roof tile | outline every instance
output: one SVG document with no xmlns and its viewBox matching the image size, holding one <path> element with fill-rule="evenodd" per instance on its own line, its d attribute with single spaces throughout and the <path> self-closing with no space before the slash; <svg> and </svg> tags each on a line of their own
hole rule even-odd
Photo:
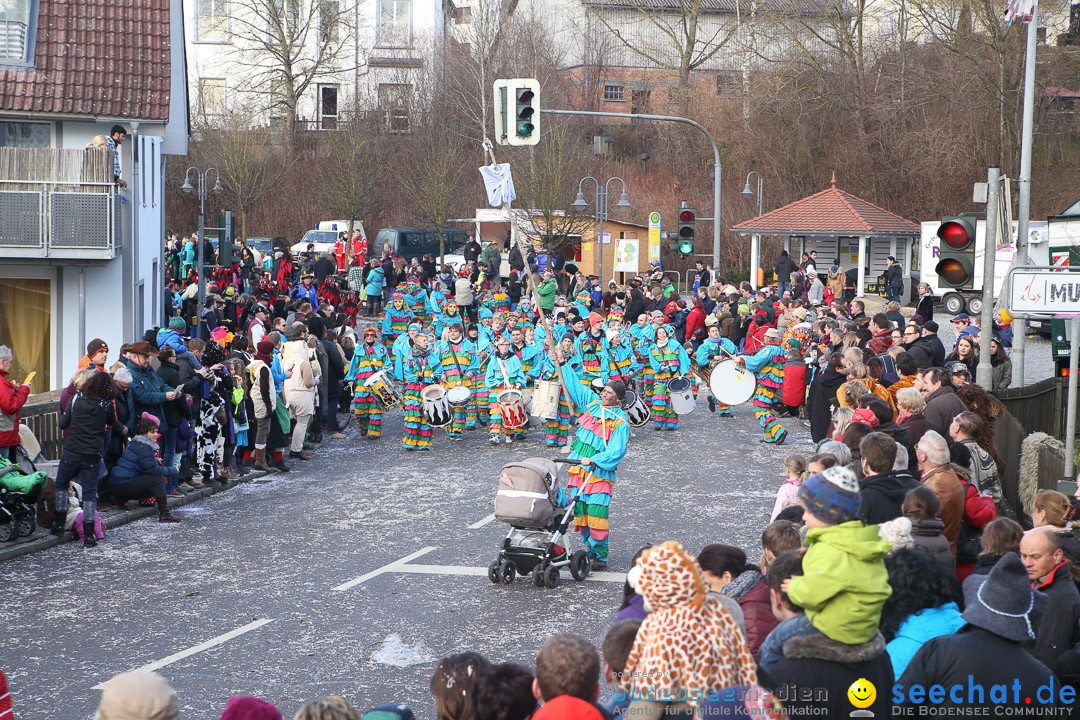
<svg viewBox="0 0 1080 720">
<path fill-rule="evenodd" d="M 761 233 L 796 234 L 800 233 L 889 234 L 917 235 L 920 230 L 919 225 L 836 187 L 834 183 L 831 187 L 733 227 L 734 231 L 744 233 Z"/>
</svg>

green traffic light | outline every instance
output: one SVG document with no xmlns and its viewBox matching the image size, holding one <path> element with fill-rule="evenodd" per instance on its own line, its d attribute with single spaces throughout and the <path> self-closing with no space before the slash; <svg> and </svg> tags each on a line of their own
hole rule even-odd
<svg viewBox="0 0 1080 720">
<path fill-rule="evenodd" d="M 679 243 L 678 249 L 681 255 L 690 255 L 693 251 L 693 243 L 686 241 L 684 241 Z"/>
<path fill-rule="evenodd" d="M 517 129 L 518 136 L 522 137 L 526 137 L 530 136 L 533 132 L 535 128 L 533 123 L 526 122 L 520 124 Z"/>
</svg>

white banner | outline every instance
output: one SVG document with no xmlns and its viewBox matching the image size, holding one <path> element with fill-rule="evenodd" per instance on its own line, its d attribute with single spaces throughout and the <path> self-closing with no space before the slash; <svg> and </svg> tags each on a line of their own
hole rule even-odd
<svg viewBox="0 0 1080 720">
<path fill-rule="evenodd" d="M 640 269 L 639 241 L 636 239 L 620 239 L 616 241 L 615 254 L 615 272 L 637 273 Z"/>
</svg>

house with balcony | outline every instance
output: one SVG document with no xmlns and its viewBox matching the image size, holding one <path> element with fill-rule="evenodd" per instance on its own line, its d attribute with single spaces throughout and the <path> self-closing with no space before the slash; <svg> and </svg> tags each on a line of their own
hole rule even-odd
<svg viewBox="0 0 1080 720">
<path fill-rule="evenodd" d="M 15 380 L 34 370 L 33 393 L 65 387 L 90 339 L 100 337 L 108 343 L 114 361 L 121 344 L 135 340 L 163 318 L 164 169 L 167 155 L 187 154 L 188 114 L 181 0 L 9 0 L 0 8 L 0 342 L 13 348 Z M 118 149 L 122 186 L 114 182 L 114 152 L 107 147 L 93 147 L 96 136 L 108 136 L 113 125 L 122 125 L 129 133 Z"/>
</svg>

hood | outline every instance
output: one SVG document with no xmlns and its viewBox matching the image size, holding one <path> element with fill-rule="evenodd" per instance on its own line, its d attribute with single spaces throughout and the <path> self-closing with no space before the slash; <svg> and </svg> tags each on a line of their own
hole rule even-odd
<svg viewBox="0 0 1080 720">
<path fill-rule="evenodd" d="M 912 524 L 912 536 L 932 537 L 941 535 L 944 529 L 944 523 L 939 519 L 931 518 Z"/>
<path fill-rule="evenodd" d="M 647 607 L 654 611 L 681 605 L 688 605 L 700 609 L 705 603 L 705 586 L 700 567 L 695 559 L 677 542 L 668 541 L 645 550 L 628 575 L 628 581 L 643 597 Z"/>
<path fill-rule="evenodd" d="M 891 500 L 902 502 L 906 492 L 904 488 L 898 480 L 895 472 L 890 472 L 877 475 L 869 476 L 860 481 L 860 489 L 872 489 L 883 494 Z"/>
<path fill-rule="evenodd" d="M 949 602 L 938 607 L 922 609 L 906 618 L 896 632 L 896 638 L 905 638 L 921 643 L 943 634 L 954 634 L 966 624 L 955 602 Z"/>
<path fill-rule="evenodd" d="M 880 538 L 877 525 L 865 525 L 860 521 L 856 520 L 829 527 L 811 529 L 806 535 L 806 545 L 818 542 L 829 545 L 863 562 L 881 561 L 892 548 L 888 540 Z"/>
</svg>

